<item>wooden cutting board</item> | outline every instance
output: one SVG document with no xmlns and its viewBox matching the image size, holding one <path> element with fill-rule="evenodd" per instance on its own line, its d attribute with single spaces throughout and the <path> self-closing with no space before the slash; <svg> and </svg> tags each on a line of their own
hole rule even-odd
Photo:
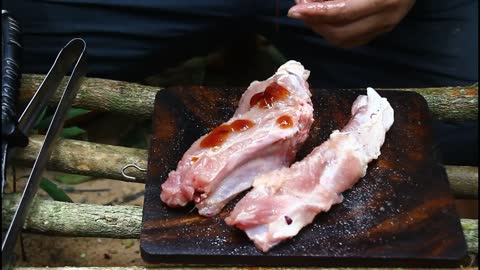
<svg viewBox="0 0 480 270">
<path fill-rule="evenodd" d="M 167 173 L 174 169 L 184 153 L 196 139 L 230 118 L 233 114 L 244 89 L 228 89 L 193 87 L 176 87 L 160 91 L 156 96 L 153 120 L 153 134 L 150 147 L 140 247 L 143 260 L 150 263 L 170 263 L 215 265 L 350 266 L 457 266 L 467 253 L 467 249 L 460 223 L 444 169 L 435 150 L 428 107 L 422 96 L 413 92 L 393 91 L 378 91 L 388 99 L 395 111 L 395 121 L 387 135 L 379 159 L 370 163 L 366 175 L 350 190 L 344 193 L 344 203 L 332 207 L 329 212 L 319 214 L 311 225 L 307 226 L 294 238 L 278 245 L 265 254 L 256 249 L 253 244 L 242 231 L 226 225 L 223 220 L 233 207 L 234 202 L 229 204 L 219 216 L 212 218 L 200 217 L 192 205 L 179 209 L 171 209 L 159 200 L 160 186 L 166 179 Z M 361 90 L 316 90 L 312 91 L 315 120 L 308 139 L 298 153 L 297 160 L 302 159 L 315 147 L 325 141 L 333 130 L 343 127 L 349 121 L 351 105 L 358 95 L 367 93 Z"/>
</svg>

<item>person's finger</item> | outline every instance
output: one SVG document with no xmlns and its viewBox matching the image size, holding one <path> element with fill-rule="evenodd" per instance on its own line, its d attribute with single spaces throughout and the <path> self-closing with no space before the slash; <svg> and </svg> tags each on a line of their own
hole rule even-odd
<svg viewBox="0 0 480 270">
<path fill-rule="evenodd" d="M 327 24 L 311 24 L 307 21 L 305 21 L 312 29 L 314 31 L 324 37 L 328 41 L 334 45 L 339 47 L 348 48 L 366 44 L 373 39 L 378 36 L 393 29 L 395 25 L 393 21 L 389 24 L 389 18 L 386 18 L 384 14 L 377 14 L 342 26 Z"/>
<path fill-rule="evenodd" d="M 382 11 L 391 1 L 379 0 L 331 0 L 333 1 L 315 2 L 310 2 L 294 5 L 288 12 L 288 16 L 294 18 L 301 18 L 303 19 L 310 16 L 313 16 L 322 21 L 332 23 L 350 22 Z"/>
</svg>

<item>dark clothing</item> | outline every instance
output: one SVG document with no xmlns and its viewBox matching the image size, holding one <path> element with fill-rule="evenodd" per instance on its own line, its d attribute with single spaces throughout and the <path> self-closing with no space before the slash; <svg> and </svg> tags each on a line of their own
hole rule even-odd
<svg viewBox="0 0 480 270">
<path fill-rule="evenodd" d="M 341 49 L 330 46 L 327 42 L 304 25 L 302 21 L 286 17 L 287 10 L 293 5 L 294 0 L 233 0 L 229 1 L 211 0 L 198 1 L 140 0 L 3 0 L 3 8 L 8 10 L 22 23 L 24 34 L 24 71 L 30 73 L 46 73 L 59 49 L 73 37 L 82 37 L 88 42 L 89 76 L 135 81 L 141 79 L 194 56 L 203 55 L 229 42 L 242 33 L 255 32 L 266 36 L 287 58 L 299 61 L 308 69 L 312 71 L 310 81 L 312 87 L 325 88 L 346 88 L 383 87 L 396 88 L 470 85 L 478 81 L 478 0 L 453 0 L 449 1 L 419 0 L 404 20 L 391 32 L 384 35 L 367 45 L 353 49 Z M 437 122 L 435 126 L 446 164 L 476 164 L 478 160 L 478 123 L 449 124 Z"/>
</svg>

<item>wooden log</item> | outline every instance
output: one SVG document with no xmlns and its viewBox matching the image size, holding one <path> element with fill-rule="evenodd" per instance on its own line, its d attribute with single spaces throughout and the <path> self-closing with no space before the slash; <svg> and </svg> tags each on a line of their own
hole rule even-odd
<svg viewBox="0 0 480 270">
<path fill-rule="evenodd" d="M 98 177 L 126 181 L 144 183 L 146 174 L 134 169 L 126 171 L 130 175 L 136 177 L 136 180 L 127 179 L 121 175 L 120 171 L 123 166 L 130 163 L 134 163 L 142 168 L 146 168 L 148 155 L 146 150 L 86 142 L 82 141 L 66 139 L 60 139 L 56 145 L 47 166 L 50 170 Z M 458 166 L 446 166 L 447 172 L 452 189 L 455 196 L 461 198 L 478 198 L 478 167 Z M 30 136 L 30 143 L 23 151 L 19 151 L 14 159 L 16 163 L 27 166 L 31 166 L 34 161 L 43 141 L 44 136 L 38 135 Z"/>
<path fill-rule="evenodd" d="M 468 250 L 471 253 L 478 254 L 478 220 L 472 219 L 461 219 L 462 227 L 466 240 L 467 240 Z"/>
<path fill-rule="evenodd" d="M 63 236 L 96 237 L 133 239 L 138 238 L 141 230 L 142 212 L 142 208 L 137 206 L 104 206 L 91 204 L 67 203 L 39 199 L 35 198 L 23 228 L 28 232 L 40 233 L 48 235 Z M 2 228 L 6 229 L 12 217 L 20 197 L 12 194 L 5 194 L 2 209 Z"/>
<path fill-rule="evenodd" d="M 28 214 L 24 227 L 27 232 L 40 233 L 49 235 L 64 236 L 93 237 L 120 238 L 139 238 L 140 234 L 142 217 L 142 208 L 138 206 L 104 206 L 88 204 L 70 203 L 60 202 L 40 199 L 36 198 Z M 466 239 L 469 253 L 478 254 L 478 220 L 466 219 L 461 219 L 462 226 Z M 10 221 L 20 196 L 10 194 L 6 194 L 3 201 L 2 214 L 4 218 L 2 220 L 2 228 L 6 228 Z"/>
<path fill-rule="evenodd" d="M 138 117 L 144 119 L 151 117 L 153 110 L 153 104 L 155 95 L 160 88 L 118 81 L 94 78 L 87 78 L 82 84 L 75 100 L 72 106 L 88 109 L 107 112 L 113 112 Z M 25 101 L 31 98 L 44 78 L 44 75 L 30 74 L 23 74 L 19 96 L 19 101 Z M 57 91 L 51 101 L 52 103 L 57 104 L 61 95 L 61 91 Z M 64 81 L 60 87 L 64 87 L 66 82 Z"/>
<path fill-rule="evenodd" d="M 153 104 L 155 95 L 161 88 L 148 86 L 132 83 L 95 78 L 87 78 L 82 85 L 73 106 L 94 110 L 119 113 L 146 119 L 152 116 L 153 109 Z M 417 88 L 399 89 L 397 90 L 414 91 L 421 94 L 427 101 L 434 117 L 441 120 L 475 120 L 478 116 L 478 84 L 472 86 L 462 87 L 426 88 Z M 31 74 L 24 74 L 22 77 L 22 83 L 20 93 L 20 100 L 25 101 L 31 98 L 43 79 L 45 75 Z M 56 93 L 52 101 L 55 103 L 59 101 L 60 93 Z"/>
<path fill-rule="evenodd" d="M 472 120 L 478 119 L 478 84 L 465 87 L 421 88 L 401 89 L 401 90 L 417 92 L 423 96 L 427 102 L 430 110 L 434 119 L 451 121 Z M 388 89 L 378 89 L 381 90 L 390 90 Z M 394 90 L 400 90 L 399 88 Z"/>
<path fill-rule="evenodd" d="M 128 175 L 135 176 L 135 180 L 128 179 L 122 176 L 121 172 L 122 166 L 133 163 L 142 168 L 147 168 L 147 150 L 93 143 L 83 141 L 66 139 L 59 139 L 55 146 L 51 156 L 47 164 L 47 169 L 55 171 L 77 174 L 86 175 L 102 178 L 114 179 L 132 182 L 137 182 L 144 183 L 146 174 L 135 169 L 127 170 Z M 15 163 L 26 166 L 31 166 L 36 158 L 44 139 L 43 135 L 32 135 L 29 144 L 23 151 L 18 151 L 14 158 Z"/>
<path fill-rule="evenodd" d="M 136 170 L 129 171 L 130 175 L 135 176 L 138 180 L 130 180 L 125 178 L 121 175 L 120 170 L 125 164 L 134 163 L 146 169 L 147 159 L 147 151 L 142 149 L 129 148 L 67 139 L 60 139 L 56 145 L 48 164 L 47 168 L 51 170 L 113 179 L 143 183 L 145 179 L 145 174 Z M 478 167 L 460 166 L 446 166 L 450 182 L 454 193 L 460 197 L 474 198 L 478 198 L 477 188 L 478 186 Z M 34 135 L 30 137 L 30 144 L 23 151 L 19 151 L 14 159 L 17 163 L 28 166 L 32 165 L 40 148 L 44 138 L 42 135 Z"/>
<path fill-rule="evenodd" d="M 464 166 L 446 166 L 447 173 L 450 183 L 451 188 L 454 192 L 456 198 L 469 199 L 478 199 L 478 167 Z M 476 192 L 472 195 L 472 190 Z"/>
</svg>

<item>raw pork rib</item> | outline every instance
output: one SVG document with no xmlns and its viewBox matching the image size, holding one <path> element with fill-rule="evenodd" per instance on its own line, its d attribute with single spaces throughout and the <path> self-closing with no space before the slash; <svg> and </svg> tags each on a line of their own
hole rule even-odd
<svg viewBox="0 0 480 270">
<path fill-rule="evenodd" d="M 293 61 L 288 61 L 271 77 L 264 81 L 253 81 L 242 96 L 234 116 L 228 121 L 197 140 L 184 155 L 178 164 L 176 170 L 169 173 L 168 178 L 162 186 L 161 200 L 171 207 L 185 206 L 189 201 L 194 201 L 200 214 L 206 216 L 216 215 L 228 202 L 241 192 L 251 187 L 254 177 L 272 170 L 291 165 L 299 147 L 306 139 L 313 120 L 313 112 L 307 80 L 310 73 L 300 63 Z"/>
<path fill-rule="evenodd" d="M 254 241 L 255 245 L 264 252 L 268 251 L 271 247 L 286 239 L 294 236 L 305 226 L 310 223 L 318 213 L 329 210 L 332 205 L 342 202 L 343 198 L 341 193 L 350 188 L 362 177 L 366 174 L 367 164 L 380 155 L 380 149 L 384 142 L 386 133 L 393 123 L 394 114 L 392 108 L 386 99 L 379 96 L 375 90 L 368 88 L 367 93 L 368 97 L 363 95 L 358 97 L 354 103 L 351 110 L 352 117 L 347 125 L 340 131 L 336 130 L 330 136 L 328 140 L 317 147 L 303 160 L 295 163 L 289 168 L 282 168 L 257 177 L 254 181 L 252 190 L 240 200 L 226 220 L 227 224 L 235 226 L 245 231 L 250 239 Z"/>
</svg>

